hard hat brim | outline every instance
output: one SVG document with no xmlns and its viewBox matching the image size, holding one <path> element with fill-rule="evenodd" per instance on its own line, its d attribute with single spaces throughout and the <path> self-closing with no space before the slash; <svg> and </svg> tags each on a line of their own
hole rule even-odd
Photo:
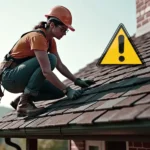
<svg viewBox="0 0 150 150">
<path fill-rule="evenodd" d="M 65 24 L 71 31 L 75 31 L 75 29 L 70 25 Z"/>
</svg>

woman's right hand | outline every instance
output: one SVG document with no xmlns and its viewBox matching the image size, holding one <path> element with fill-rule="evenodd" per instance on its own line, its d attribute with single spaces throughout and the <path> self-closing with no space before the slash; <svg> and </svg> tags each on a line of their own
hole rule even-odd
<svg viewBox="0 0 150 150">
<path fill-rule="evenodd" d="M 83 92 L 83 90 L 75 90 L 69 87 L 67 87 L 66 90 L 66 94 L 68 98 L 74 100 L 80 97 L 81 97 L 81 96 Z"/>
</svg>

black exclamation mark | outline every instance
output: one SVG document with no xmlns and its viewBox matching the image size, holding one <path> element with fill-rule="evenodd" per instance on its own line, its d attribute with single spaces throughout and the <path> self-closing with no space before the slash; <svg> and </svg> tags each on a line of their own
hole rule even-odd
<svg viewBox="0 0 150 150">
<path fill-rule="evenodd" d="M 119 53 L 123 54 L 124 52 L 124 36 L 122 35 L 121 34 L 118 38 L 119 43 L 118 41 L 119 45 Z M 125 60 L 124 56 L 120 56 L 119 59 L 119 61 L 123 62 Z"/>
</svg>

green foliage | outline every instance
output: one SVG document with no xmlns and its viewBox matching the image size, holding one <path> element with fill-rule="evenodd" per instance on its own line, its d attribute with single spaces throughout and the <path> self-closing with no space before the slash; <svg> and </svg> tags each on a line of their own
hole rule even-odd
<svg viewBox="0 0 150 150">
<path fill-rule="evenodd" d="M 66 140 L 45 140 L 42 139 L 38 140 L 38 150 L 67 150 L 68 148 L 68 141 Z"/>
</svg>

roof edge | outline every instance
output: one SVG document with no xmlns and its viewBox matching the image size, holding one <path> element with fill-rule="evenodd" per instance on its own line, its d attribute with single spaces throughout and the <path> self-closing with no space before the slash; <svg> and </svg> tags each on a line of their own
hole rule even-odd
<svg viewBox="0 0 150 150">
<path fill-rule="evenodd" d="M 31 138 L 50 139 L 77 139 L 88 140 L 92 139 L 103 140 L 129 140 L 133 140 L 140 141 L 142 137 L 143 141 L 146 141 L 150 139 L 150 121 L 137 121 L 137 122 L 130 123 L 132 122 L 111 123 L 104 123 L 92 125 L 70 125 L 67 127 L 62 126 L 57 127 L 37 128 L 31 128 L 15 130 L 1 130 L 0 133 L 0 137 L 25 138 Z"/>
</svg>

